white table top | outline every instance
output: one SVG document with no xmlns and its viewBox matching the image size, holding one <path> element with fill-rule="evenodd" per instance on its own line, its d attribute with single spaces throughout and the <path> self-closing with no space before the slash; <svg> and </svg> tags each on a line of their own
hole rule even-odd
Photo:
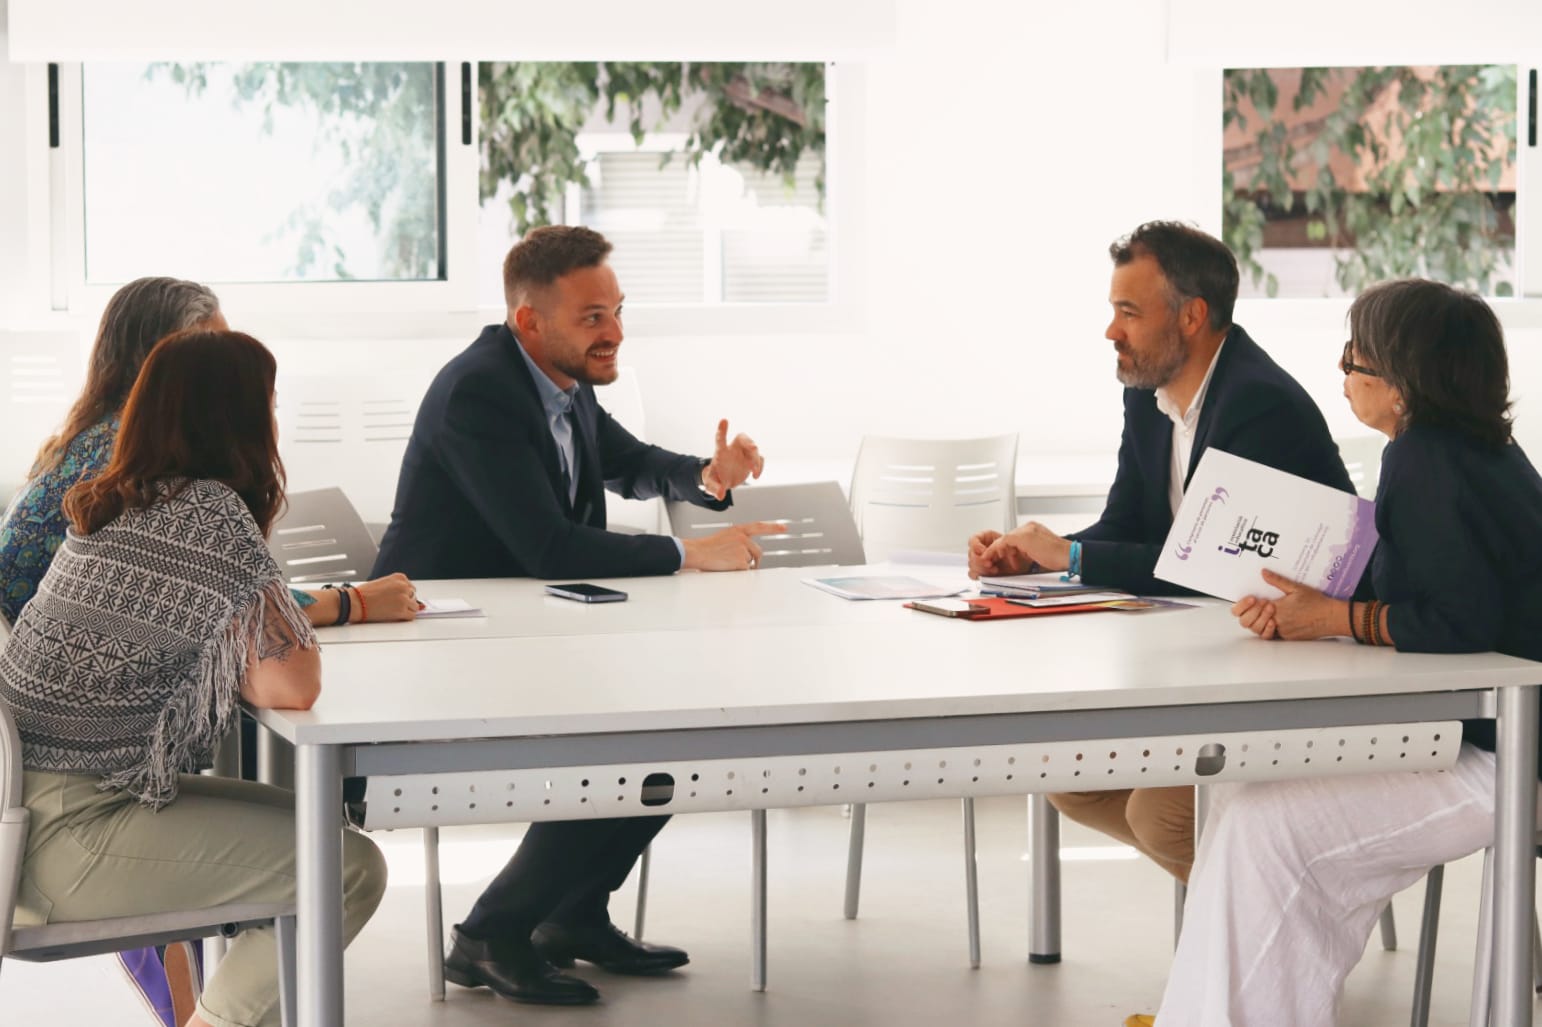
<svg viewBox="0 0 1542 1027">
<path fill-rule="evenodd" d="M 629 593 L 627 602 L 586 604 L 545 595 L 545 581 L 530 579 L 470 579 L 415 582 L 422 597 L 459 598 L 486 612 L 485 618 L 431 618 L 408 622 L 356 624 L 322 631 L 323 648 L 362 642 L 404 641 L 653 632 L 694 631 L 733 626 L 848 624 L 887 621 L 896 601 L 847 601 L 802 583 L 807 578 L 897 575 L 912 577 L 950 589 L 973 587 L 963 566 L 884 566 L 780 568 L 741 573 L 683 573 L 671 576 L 587 580 Z"/>
<path fill-rule="evenodd" d="M 798 583 L 802 568 L 740 574 L 691 575 L 612 582 L 634 593 L 629 603 L 591 607 L 540 596 L 540 581 L 487 583 L 489 619 L 481 637 L 453 637 L 454 620 L 400 626 L 433 634 L 394 645 L 329 645 L 324 658 L 324 692 L 312 711 L 260 711 L 260 719 L 292 742 L 337 744 L 773 725 L 1413 693 L 1542 683 L 1542 665 L 1496 654 L 1457 656 L 1406 654 L 1332 641 L 1297 643 L 1263 642 L 1241 630 L 1222 606 L 1137 614 L 1106 612 L 971 623 L 906 611 L 894 603 L 843 601 Z"/>
</svg>

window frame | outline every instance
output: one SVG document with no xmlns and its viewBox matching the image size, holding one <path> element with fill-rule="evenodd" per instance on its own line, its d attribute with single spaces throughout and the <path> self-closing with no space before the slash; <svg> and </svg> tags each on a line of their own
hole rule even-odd
<svg viewBox="0 0 1542 1027">
<path fill-rule="evenodd" d="M 344 315 L 362 312 L 395 314 L 418 311 L 452 311 L 469 309 L 474 305 L 472 265 L 475 253 L 475 187 L 470 204 L 455 195 L 452 182 L 476 179 L 478 142 L 474 117 L 469 145 L 450 127 L 461 125 L 462 92 L 458 84 L 460 62 L 427 62 L 443 69 L 436 128 L 442 157 L 440 170 L 441 251 L 444 255 L 444 277 L 413 281 L 211 282 L 226 309 L 250 310 L 279 315 Z M 56 308 L 62 295 L 65 310 L 76 313 L 100 310 L 123 283 L 94 283 L 87 280 L 85 234 L 83 64 L 59 64 L 59 123 L 63 174 L 57 179 L 62 195 L 55 197 L 53 233 L 56 278 L 63 274 L 63 289 L 55 282 Z"/>
<path fill-rule="evenodd" d="M 477 233 L 479 209 L 480 134 L 477 62 L 445 59 L 440 128 L 444 160 L 441 179 L 446 278 L 431 281 L 214 283 L 226 310 L 241 311 L 243 324 L 256 324 L 266 330 L 317 338 L 349 338 L 363 334 L 399 338 L 461 332 L 464 325 L 503 320 L 505 308 L 481 305 L 478 298 Z M 866 138 L 861 115 L 865 100 L 865 66 L 859 62 L 826 62 L 826 225 L 829 260 L 827 300 L 818 302 L 629 305 L 627 323 L 630 332 L 660 335 L 842 334 L 860 331 L 866 310 L 865 232 L 868 216 L 860 193 Z M 84 162 L 82 64 L 58 64 L 60 148 L 48 151 L 52 177 L 50 226 L 52 307 L 72 317 L 96 315 L 120 284 L 92 284 L 85 277 Z M 470 92 L 469 143 L 463 138 L 462 68 L 469 69 Z"/>
</svg>

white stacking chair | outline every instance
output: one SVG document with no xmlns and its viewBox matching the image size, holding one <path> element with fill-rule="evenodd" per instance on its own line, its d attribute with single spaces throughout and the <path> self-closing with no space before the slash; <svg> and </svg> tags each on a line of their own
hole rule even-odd
<svg viewBox="0 0 1542 1027">
<path fill-rule="evenodd" d="M 850 492 L 851 507 L 869 560 L 880 561 L 899 550 L 964 553 L 969 537 L 982 530 L 1010 531 L 1016 524 L 1015 466 L 1018 439 L 1016 433 L 982 438 L 942 440 L 865 436 L 859 449 Z M 975 853 L 975 814 L 973 798 L 962 799 L 970 967 L 980 966 L 978 882 Z M 844 914 L 854 920 L 859 910 L 866 804 L 852 804 Z"/>
<path fill-rule="evenodd" d="M 1473 982 L 1469 1011 L 1468 1027 L 1488 1027 L 1491 1017 L 1493 957 L 1493 852 L 1491 847 L 1484 850 Z M 1442 865 L 1433 868 L 1427 875 L 1415 979 L 1411 1027 L 1428 1027 L 1444 869 Z M 1535 990 L 1542 995 L 1542 935 L 1534 912 L 1533 923 L 1533 981 Z M 1537 844 L 1542 847 L 1542 833 L 1538 834 Z"/>
<path fill-rule="evenodd" d="M 786 523 L 789 529 L 785 534 L 760 536 L 757 540 L 762 548 L 761 567 L 835 565 L 859 565 L 865 563 L 864 549 L 844 493 L 838 483 L 831 481 L 777 486 L 746 486 L 735 490 L 733 507 L 725 511 L 715 511 L 686 502 L 672 501 L 666 504 L 671 533 L 683 539 L 707 536 L 739 523 L 757 521 Z"/>
<path fill-rule="evenodd" d="M 367 523 L 389 522 L 404 453 L 426 382 L 403 376 L 344 374 L 322 374 L 280 376 L 276 389 L 279 442 L 290 490 L 303 491 L 332 487 L 342 488 Z"/>
<path fill-rule="evenodd" d="M 865 436 L 859 449 L 850 492 L 852 510 L 869 560 L 878 563 L 897 550 L 923 550 L 953 553 L 964 553 L 968 537 L 982 530 L 1010 531 L 1016 524 L 1015 470 L 1017 447 L 1016 433 L 982 438 L 942 440 Z"/>
<path fill-rule="evenodd" d="M 1379 479 L 1379 470 L 1383 451 L 1388 440 L 1380 434 L 1340 438 L 1335 440 L 1342 460 L 1358 495 L 1367 499 L 1374 499 Z"/>
<path fill-rule="evenodd" d="M 368 579 L 378 552 L 378 547 L 360 515 L 341 488 L 324 489 L 288 493 L 285 508 L 270 532 L 269 548 L 286 580 L 294 585 L 318 582 L 336 582 Z"/>
<path fill-rule="evenodd" d="M 280 1009 L 285 1027 L 295 1024 L 296 984 L 295 911 L 293 903 L 236 903 L 158 914 L 50 924 L 13 923 L 29 825 L 29 811 L 22 803 L 22 761 L 20 741 L 10 710 L 0 702 L 0 966 L 5 959 L 48 962 L 166 944 L 175 941 L 212 937 L 230 937 L 250 927 L 273 923 L 277 937 L 280 965 Z M 0 617 L 0 647 L 9 633 L 4 619 Z"/>
</svg>

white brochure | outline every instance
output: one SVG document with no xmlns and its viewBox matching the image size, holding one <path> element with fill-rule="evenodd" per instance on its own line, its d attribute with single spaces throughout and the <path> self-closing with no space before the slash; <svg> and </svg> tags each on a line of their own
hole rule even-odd
<svg viewBox="0 0 1542 1027">
<path fill-rule="evenodd" d="M 1337 599 L 1351 596 L 1377 544 L 1373 502 L 1210 447 L 1206 451 L 1190 481 L 1154 573 L 1161 579 L 1232 601 L 1247 595 L 1273 599 L 1283 594 L 1263 580 L 1260 571 L 1266 568 L 1284 577 L 1314 587 Z"/>
</svg>

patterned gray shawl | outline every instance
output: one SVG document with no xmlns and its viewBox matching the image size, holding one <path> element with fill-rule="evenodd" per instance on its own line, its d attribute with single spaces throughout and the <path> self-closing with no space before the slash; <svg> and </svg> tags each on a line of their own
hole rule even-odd
<svg viewBox="0 0 1542 1027">
<path fill-rule="evenodd" d="M 124 789 L 155 809 L 177 796 L 177 774 L 205 766 L 232 719 L 248 663 L 261 636 L 264 616 L 279 616 L 305 647 L 316 644 L 311 625 L 289 594 L 254 520 L 240 498 L 222 483 L 200 480 L 163 487 L 163 498 L 144 510 L 129 510 L 87 537 L 70 531 L 34 597 L 23 609 L 0 656 L 0 699 L 14 711 L 27 769 L 103 775 L 102 788 Z"/>
</svg>

